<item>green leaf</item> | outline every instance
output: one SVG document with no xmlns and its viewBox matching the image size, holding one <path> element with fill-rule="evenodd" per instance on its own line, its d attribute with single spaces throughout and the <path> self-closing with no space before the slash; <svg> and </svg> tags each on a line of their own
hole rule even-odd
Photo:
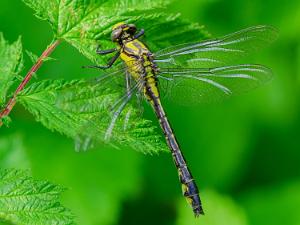
<svg viewBox="0 0 300 225">
<path fill-rule="evenodd" d="M 35 64 L 38 60 L 39 57 L 34 53 L 28 50 L 26 50 L 26 53 L 30 59 L 33 64 Z M 47 57 L 43 59 L 44 62 L 49 61 L 53 61 L 57 59 L 51 57 Z"/>
<path fill-rule="evenodd" d="M 160 13 L 151 15 L 136 22 L 138 27 L 145 29 L 145 41 L 150 48 L 154 53 L 159 50 L 175 45 L 192 42 L 199 41 L 203 39 L 207 39 L 210 35 L 204 28 L 204 26 L 202 26 L 197 23 L 192 23 L 189 21 L 182 19 L 179 14 L 175 15 L 171 15 Z"/>
<path fill-rule="evenodd" d="M 7 127 L 9 127 L 9 125 L 11 122 L 12 121 L 10 117 L 9 116 L 5 116 L 0 119 L 0 120 L 2 124 L 3 124 Z"/>
<path fill-rule="evenodd" d="M 67 0 L 63 1 L 51 0 L 23 0 L 23 2 L 33 9 L 37 17 L 50 23 L 56 39 L 64 39 L 82 51 L 85 55 L 89 54 L 91 57 L 95 57 L 95 52 L 96 40 L 102 39 L 104 35 L 108 35 L 110 32 L 111 26 L 120 21 L 127 20 L 133 17 L 137 19 L 150 12 L 152 12 L 167 5 L 170 1 L 162 0 L 121 0 L 91 0 L 87 1 L 79 0 Z"/>
<path fill-rule="evenodd" d="M 181 20 L 177 15 L 171 15 L 162 12 L 172 0 L 100 0 L 96 1 L 91 0 L 87 1 L 77 0 L 60 1 L 54 0 L 24 0 L 22 1 L 34 10 L 38 18 L 46 20 L 50 23 L 56 39 L 63 39 L 78 49 L 84 55 L 92 61 L 101 64 L 106 63 L 106 57 L 100 57 L 95 54 L 96 47 L 100 44 L 103 49 L 115 47 L 110 39 L 111 29 L 113 25 L 121 21 L 125 21 L 129 23 L 135 23 L 139 29 L 145 28 L 147 37 L 148 33 L 151 40 L 151 48 L 156 49 L 160 47 L 166 47 L 171 43 L 183 43 L 193 40 L 199 40 L 207 36 L 207 33 L 203 32 L 203 28 L 196 24 L 191 24 Z"/>
<path fill-rule="evenodd" d="M 30 59 L 32 63 L 36 63 L 37 62 L 39 57 L 34 53 L 28 50 L 25 51 L 28 56 Z"/>
<path fill-rule="evenodd" d="M 10 45 L 4 38 L 2 33 L 0 33 L 0 106 L 2 105 L 5 100 L 7 93 L 9 89 L 16 79 L 17 76 L 22 69 L 23 67 L 23 59 L 22 48 L 21 39 L 20 37 L 17 41 Z"/>
<path fill-rule="evenodd" d="M 37 123 L 26 123 L 22 130 L 31 131 L 24 134 L 24 144 L 26 151 L 30 157 L 30 162 L 33 173 L 39 177 L 45 177 L 71 189 L 63 193 L 63 201 L 76 217 L 76 223 L 79 225 L 111 225 L 120 223 L 120 215 L 123 211 L 122 207 L 124 203 L 133 198 L 140 193 L 142 187 L 141 183 L 144 176 L 141 167 L 142 160 L 146 157 L 127 148 L 121 151 L 115 151 L 107 147 L 84 153 L 74 154 L 74 146 L 72 142 L 65 137 L 49 131 Z M 160 157 L 150 157 L 154 159 Z"/>
<path fill-rule="evenodd" d="M 125 19 L 129 17 L 129 13 L 136 15 L 151 11 L 153 12 L 155 9 L 164 7 L 170 1 L 158 0 L 153 1 L 151 0 L 107 0 L 90 0 L 86 1 L 80 0 L 63 0 L 59 1 L 55 0 L 23 0 L 23 2 L 33 9 L 37 17 L 50 23 L 56 37 L 61 38 L 70 37 L 74 34 L 81 33 L 82 37 L 88 32 L 92 32 L 97 33 L 98 27 L 103 27 L 109 25 L 113 25 L 115 19 L 117 22 L 120 18 Z"/>
<path fill-rule="evenodd" d="M 25 172 L 20 170 L 10 169 L 0 170 L 0 218 L 3 220 L 8 221 L 14 224 L 24 224 L 28 225 L 32 224 L 43 224 L 45 225 L 60 224 L 64 225 L 73 223 L 73 217 L 69 211 L 59 203 L 59 199 L 60 195 L 64 189 L 59 186 L 50 183 L 46 181 L 36 181 Z"/>
<path fill-rule="evenodd" d="M 193 218 L 193 213 L 192 211 L 186 202 L 181 201 L 181 204 L 179 204 L 179 213 L 176 225 L 181 225 L 190 224 L 197 225 L 195 224 L 208 225 L 218 225 L 222 224 L 239 225 L 246 225 L 248 224 L 245 212 L 229 197 L 221 195 L 213 191 L 205 191 L 201 194 L 205 215 L 197 219 Z"/>
<path fill-rule="evenodd" d="M 81 148 L 85 149 L 94 143 L 104 143 L 105 134 L 111 121 L 112 113 L 110 108 L 121 96 L 120 92 L 112 85 L 110 81 L 94 82 L 81 80 L 66 82 L 68 81 L 59 80 L 51 81 L 49 80 L 33 84 L 22 92 L 18 97 L 19 102 L 25 106 L 42 124 L 48 128 L 59 132 L 77 140 Z M 152 122 L 139 117 L 139 112 L 135 107 L 128 105 L 118 119 L 114 128 L 111 143 L 116 145 L 113 147 L 124 146 L 130 146 L 132 149 L 146 153 L 155 153 L 161 151 L 167 151 L 166 143 L 162 140 L 162 135 L 157 134 L 156 127 L 152 125 Z"/>
</svg>

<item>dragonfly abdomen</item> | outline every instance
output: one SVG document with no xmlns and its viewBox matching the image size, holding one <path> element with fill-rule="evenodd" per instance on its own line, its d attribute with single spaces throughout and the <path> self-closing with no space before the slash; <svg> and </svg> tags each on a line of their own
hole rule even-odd
<svg viewBox="0 0 300 225">
<path fill-rule="evenodd" d="M 163 131 L 167 141 L 169 147 L 172 153 L 173 159 L 179 175 L 179 179 L 182 185 L 182 191 L 184 196 L 193 209 L 193 211 L 196 217 L 204 213 L 203 211 L 198 189 L 196 182 L 195 182 L 191 173 L 187 166 L 186 161 L 181 151 L 174 134 L 160 101 L 159 97 L 151 94 L 152 92 L 148 93 L 151 100 L 151 104 L 158 118 Z"/>
</svg>

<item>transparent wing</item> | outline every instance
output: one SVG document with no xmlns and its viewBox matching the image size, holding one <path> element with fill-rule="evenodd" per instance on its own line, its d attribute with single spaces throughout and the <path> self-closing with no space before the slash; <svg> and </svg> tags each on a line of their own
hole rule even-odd
<svg viewBox="0 0 300 225">
<path fill-rule="evenodd" d="M 165 94 L 166 97 L 180 104 L 185 105 L 195 104 L 216 101 L 229 97 L 229 96 L 241 93 L 246 92 L 263 84 L 270 80 L 272 76 L 271 70 L 261 65 L 247 64 L 249 65 L 241 65 L 221 67 L 210 69 L 173 68 L 169 69 L 162 69 L 159 76 L 159 81 L 161 88 L 161 92 Z"/>
<path fill-rule="evenodd" d="M 277 32 L 273 27 L 267 26 L 255 26 L 225 36 L 221 38 L 203 41 L 203 42 L 183 44 L 167 48 L 156 53 L 156 62 L 161 68 L 170 67 L 185 67 L 210 68 L 223 66 L 229 63 L 239 59 L 243 56 L 256 51 L 266 46 L 277 38 Z"/>
<path fill-rule="evenodd" d="M 86 150 L 97 144 L 106 143 L 112 144 L 117 136 L 120 137 L 120 133 L 124 132 L 132 126 L 130 124 L 132 115 L 135 119 L 140 116 L 138 108 L 140 106 L 137 97 L 141 83 L 140 81 L 137 82 L 130 77 L 123 65 L 118 68 L 115 68 L 110 72 L 89 81 L 90 83 L 90 88 L 94 90 L 91 100 L 87 99 L 85 105 L 81 105 L 80 113 L 86 115 L 86 119 L 82 123 L 81 127 L 77 130 L 76 147 L 77 150 Z M 115 132 L 119 135 L 114 136 Z"/>
</svg>

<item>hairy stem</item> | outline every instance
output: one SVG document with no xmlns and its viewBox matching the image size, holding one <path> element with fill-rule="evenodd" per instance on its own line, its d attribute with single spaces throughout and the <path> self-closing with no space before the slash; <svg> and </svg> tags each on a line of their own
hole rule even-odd
<svg viewBox="0 0 300 225">
<path fill-rule="evenodd" d="M 4 117 L 9 115 L 13 108 L 16 102 L 17 95 L 18 95 L 20 91 L 22 91 L 27 84 L 31 79 L 34 73 L 38 71 L 38 70 L 41 66 L 47 57 L 49 57 L 56 47 L 59 45 L 60 41 L 61 40 L 55 40 L 52 44 L 48 46 L 48 47 L 42 54 L 28 72 L 16 90 L 13 95 L 8 102 L 5 107 L 0 113 L 0 128 L 3 124 L 1 119 Z"/>
</svg>

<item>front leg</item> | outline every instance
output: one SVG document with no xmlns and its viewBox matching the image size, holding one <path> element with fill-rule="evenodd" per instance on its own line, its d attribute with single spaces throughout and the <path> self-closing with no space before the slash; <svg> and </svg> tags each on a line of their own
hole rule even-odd
<svg viewBox="0 0 300 225">
<path fill-rule="evenodd" d="M 100 45 L 99 44 L 96 50 L 96 53 L 100 55 L 104 55 L 112 53 L 118 50 L 115 48 L 111 49 L 103 50 L 100 49 Z"/>
<path fill-rule="evenodd" d="M 95 65 L 89 66 L 85 66 L 82 68 L 92 68 L 103 69 L 107 69 L 111 67 L 116 61 L 119 57 L 120 56 L 120 52 L 116 52 L 118 53 L 110 60 L 106 66 L 99 66 Z"/>
<path fill-rule="evenodd" d="M 145 32 L 144 29 L 141 29 L 138 34 L 137 33 L 134 37 L 134 39 L 137 39 L 144 35 Z"/>
</svg>

